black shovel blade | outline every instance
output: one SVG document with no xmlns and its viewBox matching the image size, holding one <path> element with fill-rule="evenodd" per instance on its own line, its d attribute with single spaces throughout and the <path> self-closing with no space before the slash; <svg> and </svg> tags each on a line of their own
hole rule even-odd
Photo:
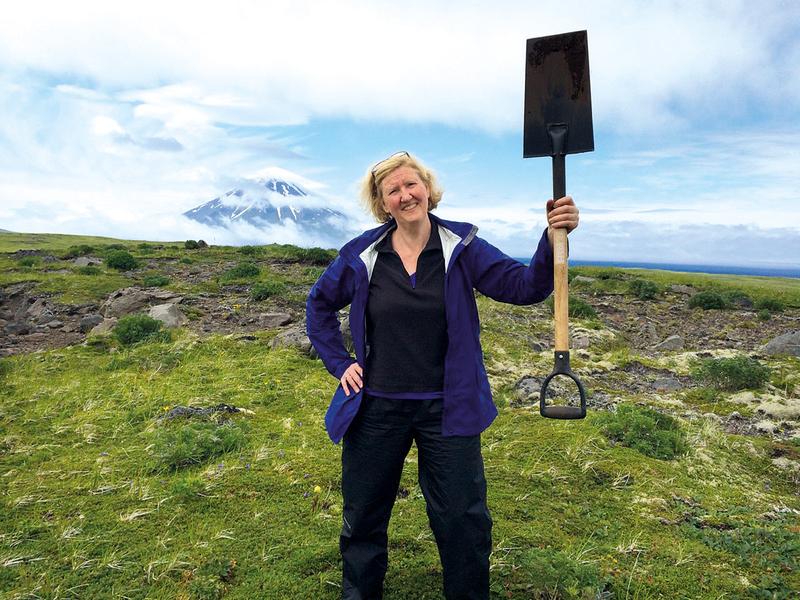
<svg viewBox="0 0 800 600">
<path fill-rule="evenodd" d="M 523 158 L 554 155 L 551 138 L 548 132 L 548 126 L 560 124 L 568 126 L 563 154 L 594 151 L 587 37 L 586 30 L 530 39 L 527 40 Z"/>
</svg>

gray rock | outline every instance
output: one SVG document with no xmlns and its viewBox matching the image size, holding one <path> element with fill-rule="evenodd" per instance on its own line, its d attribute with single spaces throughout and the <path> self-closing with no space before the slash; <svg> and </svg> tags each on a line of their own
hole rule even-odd
<svg viewBox="0 0 800 600">
<path fill-rule="evenodd" d="M 642 335 L 648 340 L 650 344 L 655 344 L 658 342 L 659 338 L 655 325 L 653 323 L 647 322 L 643 328 Z"/>
<path fill-rule="evenodd" d="M 272 328 L 287 325 L 292 322 L 292 317 L 287 313 L 263 313 L 258 316 L 258 321 L 263 328 Z"/>
<path fill-rule="evenodd" d="M 538 402 L 540 394 L 542 380 L 531 376 L 524 376 L 514 385 L 513 392 L 516 401 L 512 401 L 512 405 L 532 404 Z"/>
<path fill-rule="evenodd" d="M 46 300 L 43 298 L 38 298 L 33 304 L 28 307 L 26 313 L 28 317 L 34 319 L 38 319 L 46 310 Z M 52 315 L 51 311 L 47 310 L 48 314 Z"/>
<path fill-rule="evenodd" d="M 79 267 L 92 266 L 97 266 L 102 265 L 103 262 L 102 259 L 94 257 L 77 257 L 73 262 L 73 264 Z"/>
<path fill-rule="evenodd" d="M 574 349 L 585 349 L 589 348 L 590 344 L 590 337 L 583 335 L 577 335 L 571 339 L 571 347 Z"/>
<path fill-rule="evenodd" d="M 800 356 L 800 331 L 794 331 L 779 336 L 773 339 L 762 347 L 761 352 L 769 356 L 782 355 Z"/>
<path fill-rule="evenodd" d="M 663 377 L 656 379 L 653 383 L 653 387 L 656 391 L 663 392 L 671 392 L 679 390 L 684 387 L 682 383 L 677 379 L 672 377 Z"/>
<path fill-rule="evenodd" d="M 103 322 L 103 316 L 96 314 L 85 315 L 80 321 L 79 324 L 79 328 L 82 333 L 86 333 L 90 331 L 99 324 Z"/>
<path fill-rule="evenodd" d="M 339 317 L 340 319 L 340 331 L 343 338 L 344 343 L 345 347 L 349 353 L 354 354 L 354 346 L 351 332 L 349 322 L 349 314 L 342 312 Z"/>
<path fill-rule="evenodd" d="M 56 318 L 56 316 L 54 312 L 48 308 L 44 308 L 36 320 L 36 324 L 43 325 L 48 323 Z"/>
<path fill-rule="evenodd" d="M 312 345 L 303 328 L 298 326 L 282 332 L 273 339 L 271 345 L 272 348 L 297 348 L 301 352 L 315 358 L 317 355 Z"/>
<path fill-rule="evenodd" d="M 96 326 L 90 331 L 90 335 L 102 335 L 111 331 L 117 322 L 117 318 L 113 317 L 109 318 L 106 318 L 100 323 Z"/>
<path fill-rule="evenodd" d="M 529 348 L 535 352 L 542 352 L 547 348 L 543 342 L 536 340 L 528 339 L 528 344 Z"/>
<path fill-rule="evenodd" d="M 669 291 L 676 293 L 688 295 L 693 295 L 697 292 L 693 287 L 685 285 L 679 284 L 674 284 L 669 286 Z"/>
<path fill-rule="evenodd" d="M 61 327 L 64 325 L 63 322 L 56 319 L 46 322 L 46 326 L 50 328 L 51 329 L 56 329 Z"/>
<path fill-rule="evenodd" d="M 7 323 L 4 329 L 6 334 L 13 335 L 24 335 L 30 332 L 30 328 L 29 324 L 23 321 L 12 321 L 14 322 Z"/>
<path fill-rule="evenodd" d="M 169 300 L 172 303 L 178 303 L 182 299 L 173 292 L 167 290 L 153 289 L 144 290 L 134 287 L 130 287 L 112 293 L 100 309 L 101 314 L 108 318 L 114 317 L 118 317 L 137 312 L 141 309 L 150 305 L 162 304 Z"/>
<path fill-rule="evenodd" d="M 149 316 L 162 322 L 166 328 L 170 328 L 179 327 L 187 321 L 187 319 L 179 309 L 175 303 L 167 303 L 154 306 L 149 310 Z"/>
<path fill-rule="evenodd" d="M 671 335 L 660 343 L 655 345 L 653 348 L 654 350 L 663 351 L 671 351 L 680 350 L 684 348 L 684 342 L 683 338 L 679 335 Z"/>
<path fill-rule="evenodd" d="M 581 275 L 577 275 L 577 276 L 573 278 L 571 283 L 576 284 L 590 284 L 595 282 L 596 278 Z"/>
</svg>

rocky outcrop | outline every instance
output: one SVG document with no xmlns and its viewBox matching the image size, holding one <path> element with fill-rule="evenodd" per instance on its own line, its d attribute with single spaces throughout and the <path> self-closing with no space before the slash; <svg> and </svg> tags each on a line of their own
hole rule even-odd
<svg viewBox="0 0 800 600">
<path fill-rule="evenodd" d="M 296 326 L 279 333 L 272 341 L 271 348 L 296 348 L 302 353 L 315 358 L 317 355 L 307 335 L 303 326 Z"/>
<path fill-rule="evenodd" d="M 683 338 L 679 335 L 671 335 L 661 342 L 655 345 L 653 349 L 657 351 L 673 351 L 682 350 L 684 347 L 684 342 Z"/>
<path fill-rule="evenodd" d="M 800 357 L 800 331 L 794 331 L 775 337 L 760 349 L 762 353 L 769 356 L 785 355 L 796 356 Z"/>
<path fill-rule="evenodd" d="M 166 290 L 143 289 L 134 287 L 129 287 L 112 293 L 101 307 L 99 312 L 106 318 L 118 318 L 122 316 L 140 311 L 141 309 L 163 303 L 168 300 L 174 304 L 180 302 L 181 298 L 176 293 Z"/>
<path fill-rule="evenodd" d="M 151 308 L 148 314 L 152 318 L 162 322 L 166 328 L 171 328 L 179 327 L 187 321 L 187 319 L 179 309 L 177 305 L 173 303 L 166 303 L 151 307 Z"/>
</svg>

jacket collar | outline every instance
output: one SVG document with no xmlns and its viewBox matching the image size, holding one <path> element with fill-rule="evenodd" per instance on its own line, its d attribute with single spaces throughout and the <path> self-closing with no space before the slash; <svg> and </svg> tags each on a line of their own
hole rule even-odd
<svg viewBox="0 0 800 600">
<path fill-rule="evenodd" d="M 365 267 L 368 282 L 371 277 L 378 253 L 376 248 L 389 232 L 397 226 L 395 220 L 392 219 L 378 227 L 367 231 L 344 246 L 340 251 L 340 255 L 351 264 L 356 265 L 360 263 Z M 469 244 L 475 236 L 478 228 L 472 224 L 441 219 L 429 212 L 432 224 L 438 227 L 445 264 L 446 273 L 461 248 Z"/>
<path fill-rule="evenodd" d="M 375 228 L 366 231 L 343 246 L 340 250 L 340 254 L 349 261 L 356 260 L 366 249 L 380 241 L 393 229 L 397 226 L 394 218 Z M 478 228 L 470 223 L 445 220 L 429 212 L 429 216 L 433 224 L 439 226 L 440 237 L 442 233 L 442 228 L 446 230 L 445 235 L 451 239 L 457 238 L 458 242 L 468 245 L 477 233 Z M 442 244 L 446 243 L 443 237 Z"/>
</svg>

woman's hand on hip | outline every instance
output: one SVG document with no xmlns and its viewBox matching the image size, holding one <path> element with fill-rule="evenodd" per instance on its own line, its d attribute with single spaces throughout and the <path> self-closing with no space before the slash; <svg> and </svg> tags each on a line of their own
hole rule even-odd
<svg viewBox="0 0 800 600">
<path fill-rule="evenodd" d="M 351 394 L 350 390 L 351 386 L 354 392 L 359 392 L 363 385 L 362 376 L 363 378 L 363 368 L 357 363 L 353 363 L 343 374 L 340 380 L 344 391 L 348 396 Z"/>
</svg>

